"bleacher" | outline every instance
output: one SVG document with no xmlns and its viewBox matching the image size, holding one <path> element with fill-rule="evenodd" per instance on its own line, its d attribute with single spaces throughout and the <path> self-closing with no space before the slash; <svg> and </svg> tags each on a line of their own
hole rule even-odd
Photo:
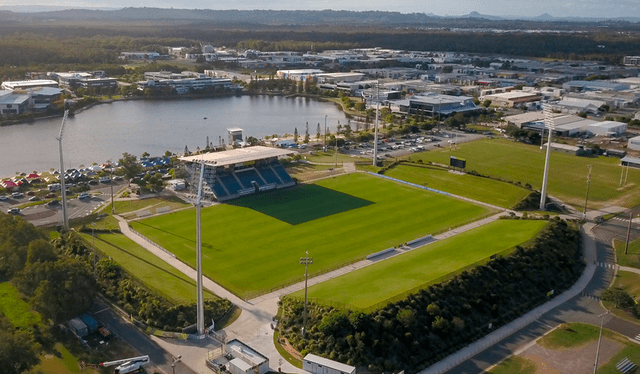
<svg viewBox="0 0 640 374">
<path fill-rule="evenodd" d="M 223 198 L 227 196 L 227 194 L 219 179 L 215 178 L 211 184 L 210 185 L 213 191 L 218 199 Z"/>
<path fill-rule="evenodd" d="M 273 163 L 272 166 L 274 170 L 282 180 L 285 184 L 292 181 L 292 179 L 281 164 L 279 163 Z"/>
<path fill-rule="evenodd" d="M 225 186 L 229 192 L 230 197 L 231 196 L 236 195 L 240 190 L 244 189 L 238 182 L 234 176 L 233 174 L 225 174 L 227 173 L 223 174 L 218 175 L 218 176 L 220 180 Z"/>
<path fill-rule="evenodd" d="M 251 182 L 255 181 L 259 186 L 265 185 L 264 181 L 263 181 L 254 168 L 234 172 L 240 180 L 242 184 L 245 188 L 250 188 L 254 185 Z"/>
<path fill-rule="evenodd" d="M 282 183 L 280 179 L 271 168 L 268 164 L 257 169 L 257 170 L 265 180 L 268 184 L 277 184 L 275 185 Z"/>
</svg>

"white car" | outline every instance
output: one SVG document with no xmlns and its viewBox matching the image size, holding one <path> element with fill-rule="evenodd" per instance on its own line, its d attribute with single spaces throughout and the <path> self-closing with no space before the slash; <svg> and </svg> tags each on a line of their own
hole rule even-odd
<svg viewBox="0 0 640 374">
<path fill-rule="evenodd" d="M 0 195 L 0 201 L 4 201 L 8 200 L 8 197 L 4 195 Z"/>
<path fill-rule="evenodd" d="M 87 199 L 91 197 L 89 193 L 85 192 L 78 194 L 78 199 Z"/>
</svg>

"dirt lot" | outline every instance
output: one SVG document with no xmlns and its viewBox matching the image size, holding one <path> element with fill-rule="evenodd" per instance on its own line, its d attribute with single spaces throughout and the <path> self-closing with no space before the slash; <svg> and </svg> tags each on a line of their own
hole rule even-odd
<svg viewBox="0 0 640 374">
<path fill-rule="evenodd" d="M 519 355 L 536 363 L 537 368 L 536 374 L 564 374 L 587 373 L 592 372 L 597 348 L 597 340 L 580 347 L 571 348 L 560 350 L 550 350 L 542 347 L 536 344 Z M 602 338 L 599 354 L 598 367 L 606 363 L 618 352 L 625 347 L 623 344 L 607 338 Z"/>
</svg>

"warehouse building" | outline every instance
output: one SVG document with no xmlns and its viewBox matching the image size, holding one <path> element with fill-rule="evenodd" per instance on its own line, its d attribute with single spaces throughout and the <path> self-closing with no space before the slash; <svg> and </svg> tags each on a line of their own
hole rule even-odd
<svg viewBox="0 0 640 374">
<path fill-rule="evenodd" d="M 627 149 L 630 150 L 640 151 L 640 136 L 636 136 L 636 137 L 631 138 L 628 140 Z"/>
<path fill-rule="evenodd" d="M 356 368 L 352 366 L 312 354 L 307 354 L 303 360 L 303 370 L 313 374 L 356 374 Z"/>
<path fill-rule="evenodd" d="M 618 137 L 623 135 L 627 130 L 627 124 L 622 122 L 612 121 L 605 121 L 601 122 L 598 122 L 589 126 L 587 131 L 592 134 L 597 136 Z"/>
</svg>

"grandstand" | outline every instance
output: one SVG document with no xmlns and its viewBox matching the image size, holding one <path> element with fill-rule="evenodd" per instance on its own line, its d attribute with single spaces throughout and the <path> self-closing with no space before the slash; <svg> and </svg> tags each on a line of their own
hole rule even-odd
<svg viewBox="0 0 640 374">
<path fill-rule="evenodd" d="M 203 194 L 205 198 L 214 199 L 220 201 L 230 200 L 241 196 L 269 190 L 293 186 L 295 182 L 279 162 L 279 158 L 293 155 L 297 153 L 289 149 L 282 149 L 260 146 L 241 148 L 227 151 L 215 152 L 179 158 L 187 165 L 187 169 L 192 177 L 192 186 L 197 185 L 197 179 L 199 175 L 201 162 L 205 162 L 205 167 L 203 183 Z"/>
</svg>

